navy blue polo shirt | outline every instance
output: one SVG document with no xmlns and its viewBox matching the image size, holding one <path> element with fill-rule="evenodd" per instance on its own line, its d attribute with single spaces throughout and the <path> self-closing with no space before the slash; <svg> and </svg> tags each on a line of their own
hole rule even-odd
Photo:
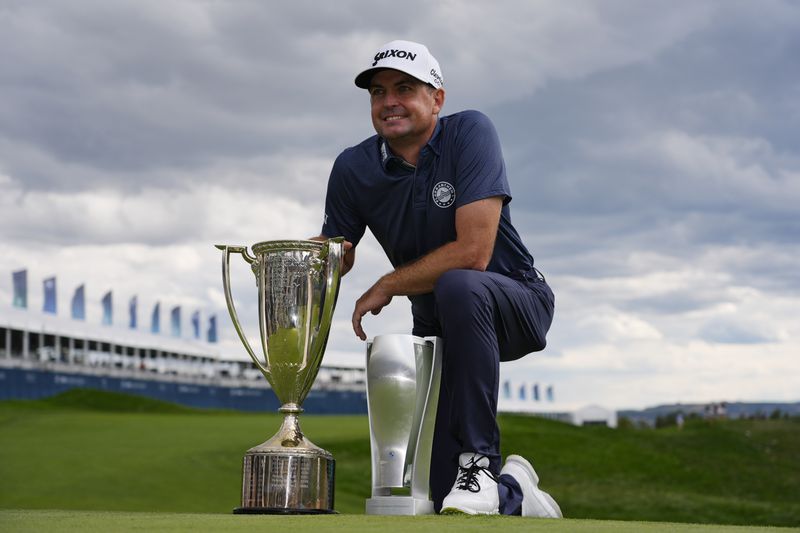
<svg viewBox="0 0 800 533">
<path fill-rule="evenodd" d="M 322 234 L 329 237 L 343 236 L 356 247 L 368 226 L 395 268 L 410 262 L 456 239 L 455 214 L 457 208 L 475 201 L 500 195 L 504 200 L 494 251 L 487 270 L 507 275 L 517 271 L 528 271 L 533 268 L 533 259 L 512 224 L 508 205 L 511 197 L 498 136 L 492 122 L 483 114 L 476 111 L 463 111 L 439 119 L 431 139 L 421 150 L 416 168 L 391 153 L 388 144 L 377 135 L 343 151 L 333 165 L 328 185 Z M 433 331 L 435 321 L 433 294 L 411 296 L 415 332 Z"/>
</svg>

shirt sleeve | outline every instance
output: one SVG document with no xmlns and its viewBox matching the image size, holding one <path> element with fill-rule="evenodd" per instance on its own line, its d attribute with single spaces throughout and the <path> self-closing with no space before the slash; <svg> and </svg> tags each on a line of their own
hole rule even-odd
<svg viewBox="0 0 800 533">
<path fill-rule="evenodd" d="M 352 189 L 354 182 L 351 171 L 344 159 L 344 152 L 335 161 L 329 178 L 325 204 L 325 210 L 321 234 L 329 238 L 343 236 L 355 247 L 363 236 L 366 228 L 366 224 L 359 212 Z"/>
<path fill-rule="evenodd" d="M 455 182 L 456 194 L 456 208 L 483 199 L 496 196 L 502 196 L 505 204 L 509 203 L 511 198 L 502 151 L 496 130 L 488 117 L 477 111 L 468 112 L 458 134 L 457 143 L 458 156 L 456 162 Z"/>
</svg>

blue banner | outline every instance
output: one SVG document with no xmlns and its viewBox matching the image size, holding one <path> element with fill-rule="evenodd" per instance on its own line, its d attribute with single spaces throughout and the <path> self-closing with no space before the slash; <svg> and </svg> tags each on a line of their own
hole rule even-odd
<svg viewBox="0 0 800 533">
<path fill-rule="evenodd" d="M 20 308 L 27 308 L 27 270 L 26 269 L 18 271 L 12 273 L 13 285 L 13 306 Z"/>
<path fill-rule="evenodd" d="M 112 325 L 113 321 L 112 296 L 112 291 L 108 291 L 103 297 L 101 301 L 103 310 L 102 321 L 102 325 Z"/>
<path fill-rule="evenodd" d="M 195 311 L 192 315 L 191 320 L 193 331 L 193 339 L 200 339 L 200 311 Z"/>
<path fill-rule="evenodd" d="M 519 399 L 521 400 L 525 400 L 526 398 L 526 386 L 524 383 L 520 386 L 519 391 Z"/>
<path fill-rule="evenodd" d="M 154 307 L 151 318 L 151 333 L 157 334 L 160 333 L 160 302 L 157 302 Z"/>
<path fill-rule="evenodd" d="M 503 394 L 504 398 L 510 399 L 511 397 L 511 386 L 510 381 L 506 380 L 503 384 Z"/>
<path fill-rule="evenodd" d="M 82 283 L 75 291 L 71 303 L 71 315 L 73 319 L 81 320 L 85 320 L 85 287 Z"/>
<path fill-rule="evenodd" d="M 216 316 L 212 315 L 209 319 L 209 325 L 207 333 L 207 341 L 210 343 L 217 343 L 218 340 L 217 335 L 217 325 Z"/>
<path fill-rule="evenodd" d="M 539 390 L 539 386 L 538 384 L 534 384 L 532 390 L 532 397 L 533 401 L 537 401 L 538 402 L 540 398 Z"/>
<path fill-rule="evenodd" d="M 57 314 L 56 287 L 56 277 L 52 277 L 43 280 L 44 299 L 43 310 L 46 313 Z"/>
<path fill-rule="evenodd" d="M 177 337 L 181 337 L 181 310 L 180 306 L 175 306 L 171 311 L 171 332 L 172 336 Z"/>
<path fill-rule="evenodd" d="M 550 403 L 554 401 L 554 395 L 553 386 L 551 385 L 549 386 L 548 386 L 546 391 L 547 399 Z"/>
<path fill-rule="evenodd" d="M 129 329 L 137 329 L 137 296 L 133 296 L 129 302 Z"/>
</svg>

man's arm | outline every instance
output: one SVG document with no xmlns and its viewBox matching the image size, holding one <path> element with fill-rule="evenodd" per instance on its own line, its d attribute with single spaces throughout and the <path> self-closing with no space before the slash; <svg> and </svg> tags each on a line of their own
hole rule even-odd
<svg viewBox="0 0 800 533">
<path fill-rule="evenodd" d="M 353 330 L 360 339 L 367 340 L 361 325 L 362 317 L 369 311 L 375 316 L 397 295 L 414 295 L 432 292 L 436 281 L 444 272 L 455 269 L 468 269 L 484 271 L 491 260 L 504 198 L 499 196 L 472 202 L 457 209 L 455 217 L 456 229 L 456 240 L 446 244 L 413 262 L 403 266 L 382 277 L 357 300 L 352 317 Z"/>
</svg>

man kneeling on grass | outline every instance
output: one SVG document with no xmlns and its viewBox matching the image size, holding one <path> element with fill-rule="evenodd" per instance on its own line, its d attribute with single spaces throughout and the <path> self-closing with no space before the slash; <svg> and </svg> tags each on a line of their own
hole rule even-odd
<svg viewBox="0 0 800 533">
<path fill-rule="evenodd" d="M 377 134 L 342 152 L 335 161 L 329 180 L 321 237 L 346 236 L 344 273 L 354 265 L 356 248 L 367 226 L 382 246 L 395 270 L 382 277 L 356 301 L 351 323 L 357 336 L 366 341 L 361 319 L 368 313 L 377 314 L 396 296 L 408 296 L 412 303 L 413 335 L 444 338 L 443 371 L 431 463 L 431 490 L 435 508 L 439 513 L 500 514 L 561 518 L 560 508 L 550 495 L 538 488 L 538 477 L 529 460 L 510 454 L 501 469 L 499 428 L 496 420 L 500 361 L 514 360 L 544 348 L 554 309 L 554 295 L 511 222 L 509 206 L 511 196 L 498 137 L 490 119 L 475 110 L 438 117 L 446 98 L 440 65 L 424 45 L 407 41 L 391 41 L 371 55 L 354 83 L 369 92 L 372 122 Z"/>
</svg>

